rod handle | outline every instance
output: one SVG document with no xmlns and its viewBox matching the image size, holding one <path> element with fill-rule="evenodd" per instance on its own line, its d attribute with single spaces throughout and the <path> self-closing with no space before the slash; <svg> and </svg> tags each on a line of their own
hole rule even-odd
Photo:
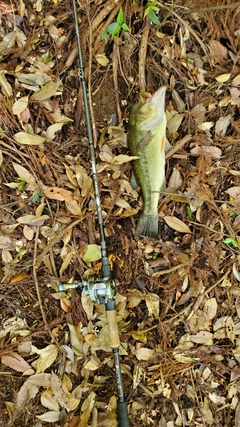
<svg viewBox="0 0 240 427">
<path fill-rule="evenodd" d="M 120 345 L 119 335 L 118 328 L 117 320 L 116 311 L 115 307 L 113 305 L 113 309 L 108 310 L 108 307 L 106 310 L 106 315 L 108 323 L 109 332 L 110 342 L 110 347 L 113 349 L 118 349 Z"/>
<path fill-rule="evenodd" d="M 127 402 L 120 402 L 119 399 L 117 403 L 118 419 L 118 427 L 130 427 L 130 423 L 128 415 Z"/>
</svg>

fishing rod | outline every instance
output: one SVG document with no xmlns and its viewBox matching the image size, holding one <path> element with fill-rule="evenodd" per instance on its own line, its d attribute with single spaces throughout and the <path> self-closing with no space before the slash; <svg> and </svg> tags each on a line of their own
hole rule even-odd
<svg viewBox="0 0 240 427">
<path fill-rule="evenodd" d="M 96 165 L 96 161 L 92 131 L 92 125 L 90 115 L 86 80 L 84 74 L 84 68 L 77 14 L 76 0 L 72 0 L 76 36 L 79 61 L 79 76 L 81 81 L 82 87 L 88 137 L 91 165 L 97 211 L 100 238 L 102 267 L 101 270 L 101 277 L 90 276 L 87 280 L 76 281 L 72 284 L 60 284 L 59 290 L 63 291 L 72 288 L 78 288 L 82 289 L 86 296 L 87 294 L 94 303 L 105 304 L 107 321 L 108 322 L 110 346 L 113 353 L 118 396 L 117 407 L 118 423 L 119 427 L 130 427 L 130 423 L 128 415 L 127 402 L 125 401 L 123 387 L 119 353 L 120 342 L 117 321 L 115 301 L 116 293 L 116 285 L 111 276 L 111 271 L 108 259 L 105 235 L 103 223 L 100 195 Z"/>
</svg>

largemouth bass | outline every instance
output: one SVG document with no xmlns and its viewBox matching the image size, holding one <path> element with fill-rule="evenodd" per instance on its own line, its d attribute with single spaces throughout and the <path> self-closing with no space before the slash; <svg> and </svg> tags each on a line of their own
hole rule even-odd
<svg viewBox="0 0 240 427">
<path fill-rule="evenodd" d="M 143 209 L 138 222 L 135 233 L 135 237 L 146 236 L 152 239 L 157 239 L 159 234 L 158 205 L 160 194 L 165 188 L 165 153 L 167 141 L 166 136 L 165 91 L 166 93 L 166 86 L 161 86 L 153 95 L 147 94 L 140 94 L 138 100 L 133 104 L 130 115 L 128 127 L 128 146 L 131 155 L 140 157 L 132 162 L 134 181 L 141 186 L 143 201 Z"/>
</svg>

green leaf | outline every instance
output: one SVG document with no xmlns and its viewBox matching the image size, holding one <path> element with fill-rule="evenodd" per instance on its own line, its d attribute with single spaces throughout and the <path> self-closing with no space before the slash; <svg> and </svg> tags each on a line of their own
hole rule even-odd
<svg viewBox="0 0 240 427">
<path fill-rule="evenodd" d="M 150 8 L 148 7 L 145 9 L 144 16 L 145 17 L 149 14 Z"/>
<path fill-rule="evenodd" d="M 238 247 L 239 247 L 237 240 L 233 238 L 230 237 L 225 239 L 224 238 L 223 243 L 228 244 L 232 244 L 233 246 L 237 248 Z"/>
<path fill-rule="evenodd" d="M 115 35 L 118 34 L 121 29 L 121 27 L 117 22 L 113 22 L 115 23 L 112 23 L 108 26 L 107 31 L 110 35 L 111 33 L 111 35 L 113 39 Z"/>
<path fill-rule="evenodd" d="M 20 178 L 20 177 L 16 179 L 20 181 L 20 185 L 16 188 L 20 191 L 23 190 L 24 185 L 26 184 L 26 180 L 23 178 Z"/>
<path fill-rule="evenodd" d="M 131 31 L 127 24 L 123 23 L 121 27 L 122 29 L 126 31 L 131 32 Z"/>
<path fill-rule="evenodd" d="M 153 256 L 152 257 L 153 260 L 157 259 L 157 258 L 159 254 L 159 252 L 155 252 Z"/>
<path fill-rule="evenodd" d="M 123 10 L 121 6 L 120 8 L 117 16 L 117 22 L 120 26 L 124 21 Z"/>
<path fill-rule="evenodd" d="M 106 30 L 102 35 L 102 40 L 107 40 L 108 36 L 108 34 Z"/>
<path fill-rule="evenodd" d="M 46 55 L 43 57 L 43 61 L 46 62 L 52 61 L 50 60 L 52 59 L 51 56 L 47 55 Z"/>
<path fill-rule="evenodd" d="M 40 192 L 36 194 L 35 194 L 32 199 L 33 202 L 37 202 L 39 199 L 40 198 L 44 196 L 44 193 Z"/>
<path fill-rule="evenodd" d="M 186 205 L 186 218 L 191 221 L 195 220 L 194 219 L 194 216 L 189 205 Z"/>
<path fill-rule="evenodd" d="M 154 9 L 150 8 L 148 13 L 149 17 L 154 24 L 159 25 L 160 25 L 160 22 L 157 16 L 153 10 Z"/>
</svg>

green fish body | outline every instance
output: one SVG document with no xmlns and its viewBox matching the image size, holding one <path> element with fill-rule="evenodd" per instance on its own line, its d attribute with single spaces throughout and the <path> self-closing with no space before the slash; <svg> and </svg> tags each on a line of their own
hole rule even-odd
<svg viewBox="0 0 240 427">
<path fill-rule="evenodd" d="M 140 157 L 132 162 L 135 182 L 141 186 L 143 199 L 143 209 L 136 228 L 135 237 L 146 236 L 152 239 L 157 239 L 159 234 L 158 205 L 160 194 L 165 188 L 165 161 L 166 137 L 166 127 L 165 98 L 166 86 L 162 86 L 152 95 L 148 94 L 140 95 L 138 101 L 132 106 L 128 128 L 128 146 L 131 155 Z"/>
</svg>

